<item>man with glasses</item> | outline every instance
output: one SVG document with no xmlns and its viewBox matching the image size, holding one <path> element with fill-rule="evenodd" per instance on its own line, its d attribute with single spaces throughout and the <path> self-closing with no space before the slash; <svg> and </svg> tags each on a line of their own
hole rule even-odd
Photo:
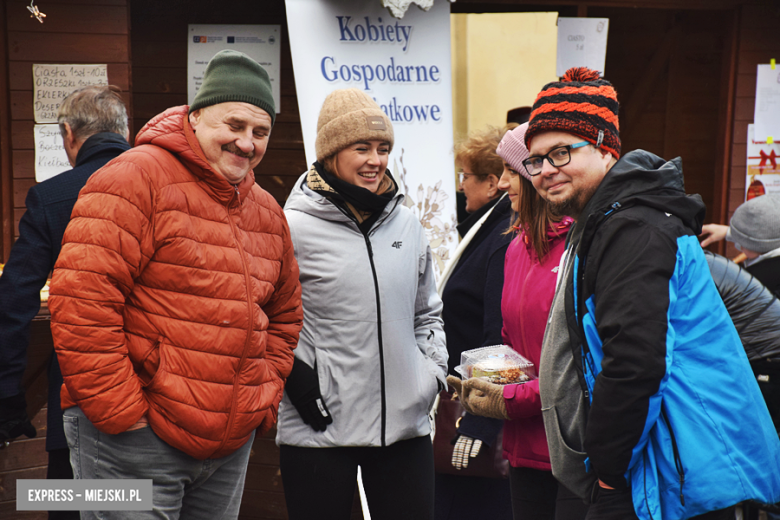
<svg viewBox="0 0 780 520">
<path fill-rule="evenodd" d="M 733 518 L 733 505 L 749 498 L 768 503 L 780 502 L 780 444 L 738 336 L 715 286 L 697 239 L 705 212 L 700 196 L 684 194 L 681 158 L 666 161 L 642 149 L 621 156 L 616 90 L 596 72 L 585 68 L 568 70 L 562 81 L 547 84 L 536 99 L 525 140 L 531 155 L 524 163 L 535 187 L 557 213 L 575 218 L 548 324 L 540 364 L 540 392 L 553 473 L 565 485 L 591 503 L 587 519 Z"/>
</svg>

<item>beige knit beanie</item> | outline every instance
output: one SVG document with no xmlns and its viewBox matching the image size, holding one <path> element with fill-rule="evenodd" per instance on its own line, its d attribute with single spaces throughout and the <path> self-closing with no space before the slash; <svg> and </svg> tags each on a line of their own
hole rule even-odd
<svg viewBox="0 0 780 520">
<path fill-rule="evenodd" d="M 316 139 L 315 144 L 317 161 L 321 161 L 354 143 L 364 140 L 377 140 L 389 142 L 392 150 L 394 139 L 392 123 L 374 100 L 361 90 L 354 88 L 334 90 L 326 97 L 318 118 Z"/>
</svg>

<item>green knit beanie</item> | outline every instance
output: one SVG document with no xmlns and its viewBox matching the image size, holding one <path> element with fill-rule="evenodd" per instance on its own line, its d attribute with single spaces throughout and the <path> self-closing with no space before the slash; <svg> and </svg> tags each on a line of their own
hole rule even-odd
<svg viewBox="0 0 780 520">
<path fill-rule="evenodd" d="M 189 109 L 189 113 L 216 104 L 228 102 L 244 102 L 257 106 L 268 113 L 274 123 L 276 114 L 270 79 L 265 69 L 254 60 L 245 54 L 234 50 L 224 50 L 217 53 L 209 62 L 205 71 L 202 85 Z"/>
</svg>

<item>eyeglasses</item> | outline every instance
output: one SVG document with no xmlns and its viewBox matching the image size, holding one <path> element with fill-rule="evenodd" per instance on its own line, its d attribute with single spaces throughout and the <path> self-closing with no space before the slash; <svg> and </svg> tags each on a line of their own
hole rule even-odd
<svg viewBox="0 0 780 520">
<path fill-rule="evenodd" d="M 459 183 L 463 183 L 466 179 L 472 176 L 478 177 L 483 178 L 481 177 L 485 177 L 489 174 L 464 173 L 463 170 L 459 170 L 457 174 Z"/>
<path fill-rule="evenodd" d="M 583 147 L 591 143 L 588 141 L 584 141 L 577 143 L 563 146 L 555 148 L 542 156 L 533 156 L 526 159 L 522 163 L 530 176 L 538 176 L 542 171 L 544 159 L 547 159 L 550 164 L 554 167 L 561 167 L 571 163 L 571 150 Z"/>
</svg>

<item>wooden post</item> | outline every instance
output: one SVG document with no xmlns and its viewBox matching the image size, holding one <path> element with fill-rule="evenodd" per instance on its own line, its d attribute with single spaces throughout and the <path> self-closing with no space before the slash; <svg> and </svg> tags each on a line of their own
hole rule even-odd
<svg viewBox="0 0 780 520">
<path fill-rule="evenodd" d="M 739 23 L 740 25 L 740 8 L 733 8 L 732 20 L 723 50 L 723 58 L 721 67 L 720 100 L 719 104 L 721 108 L 718 120 L 718 139 L 716 151 L 720 166 L 715 172 L 714 192 L 712 214 L 708 215 L 708 222 L 716 222 L 722 224 L 728 224 L 729 195 L 731 183 L 731 164 L 734 118 L 734 109 L 737 69 Z M 726 245 L 724 240 L 710 247 L 723 256 L 726 252 Z"/>
</svg>

